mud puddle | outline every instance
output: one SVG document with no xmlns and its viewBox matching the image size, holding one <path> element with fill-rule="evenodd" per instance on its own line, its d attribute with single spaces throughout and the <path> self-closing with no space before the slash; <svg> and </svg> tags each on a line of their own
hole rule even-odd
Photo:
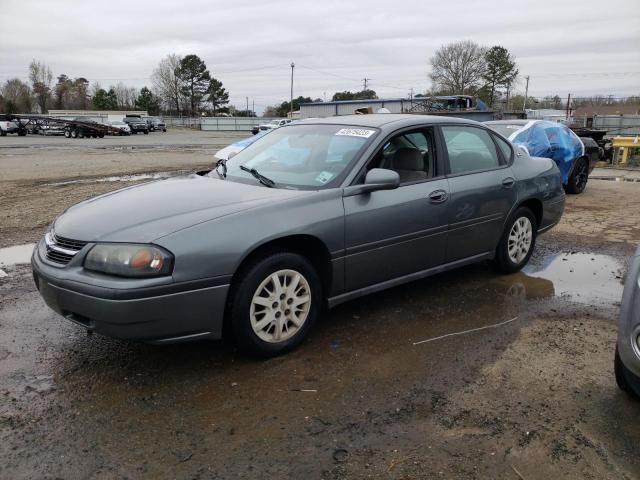
<svg viewBox="0 0 640 480">
<path fill-rule="evenodd" d="M 571 301 L 588 305 L 597 304 L 611 306 L 617 305 L 620 301 L 623 289 L 622 279 L 624 266 L 615 258 L 607 255 L 570 252 L 547 256 L 538 264 L 530 264 L 522 270 L 532 280 L 547 280 L 551 285 L 544 288 L 552 288 L 552 295 L 563 297 Z"/>
<path fill-rule="evenodd" d="M 36 243 L 28 243 L 30 244 L 18 245 L 4 248 L 0 248 L 0 267 L 13 266 L 13 265 L 29 263 L 35 244 Z M 2 276 L 1 272 L 0 276 Z"/>
<path fill-rule="evenodd" d="M 146 180 L 158 180 L 188 174 L 193 172 L 189 171 L 160 172 L 113 176 L 89 178 L 83 178 L 59 182 L 44 183 L 44 186 L 61 186 L 77 184 L 107 183 L 124 182 L 136 182 Z"/>
</svg>

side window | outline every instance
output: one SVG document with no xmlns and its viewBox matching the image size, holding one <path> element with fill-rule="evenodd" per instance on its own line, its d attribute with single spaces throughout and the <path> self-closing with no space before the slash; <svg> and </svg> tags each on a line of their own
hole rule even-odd
<svg viewBox="0 0 640 480">
<path fill-rule="evenodd" d="M 401 184 L 416 182 L 433 177 L 435 163 L 433 142 L 430 128 L 402 133 L 391 138 L 378 150 L 372 159 L 367 165 L 366 171 L 376 168 L 383 168 L 396 171 L 399 175 Z M 363 175 L 361 181 L 365 181 Z"/>
<path fill-rule="evenodd" d="M 495 135 L 493 136 L 501 151 L 504 159 L 506 163 L 510 163 L 512 156 L 512 149 L 508 142 L 505 141 L 501 138 Z"/>
<path fill-rule="evenodd" d="M 443 126 L 442 130 L 449 158 L 450 169 L 452 174 L 457 174 L 495 168 L 500 166 L 499 158 L 495 145 L 488 132 L 481 128 L 462 126 Z"/>
</svg>

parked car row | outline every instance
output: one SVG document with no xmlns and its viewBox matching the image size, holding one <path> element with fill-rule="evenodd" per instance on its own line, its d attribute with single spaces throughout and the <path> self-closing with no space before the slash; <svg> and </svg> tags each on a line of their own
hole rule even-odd
<svg viewBox="0 0 640 480">
<path fill-rule="evenodd" d="M 269 122 L 260 124 L 257 126 L 252 127 L 251 131 L 254 135 L 261 131 L 266 131 L 278 128 L 287 125 L 293 121 L 290 119 L 274 119 Z"/>
</svg>

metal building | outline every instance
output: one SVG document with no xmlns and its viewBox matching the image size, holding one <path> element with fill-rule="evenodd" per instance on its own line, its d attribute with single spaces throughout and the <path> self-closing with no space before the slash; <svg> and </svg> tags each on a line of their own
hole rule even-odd
<svg viewBox="0 0 640 480">
<path fill-rule="evenodd" d="M 349 115 L 354 113 L 356 109 L 370 108 L 375 112 L 381 108 L 386 108 L 391 113 L 404 113 L 409 111 L 415 106 L 417 102 L 404 98 L 399 98 L 395 99 L 354 100 L 329 102 L 305 103 L 300 105 L 300 118 L 309 118 L 326 117 L 342 115 Z"/>
</svg>

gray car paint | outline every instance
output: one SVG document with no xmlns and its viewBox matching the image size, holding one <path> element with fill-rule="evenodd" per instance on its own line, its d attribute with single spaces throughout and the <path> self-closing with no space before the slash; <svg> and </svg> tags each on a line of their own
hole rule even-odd
<svg viewBox="0 0 640 480">
<path fill-rule="evenodd" d="M 617 347 L 621 359 L 626 368 L 632 372 L 636 377 L 640 377 L 640 349 L 638 345 L 637 340 L 640 335 L 640 246 L 634 256 L 629 267 L 622 300 L 619 319 Z M 636 385 L 637 389 L 640 385 Z"/>
<path fill-rule="evenodd" d="M 558 168 L 552 160 L 532 158 L 519 150 L 498 169 L 453 177 L 441 170 L 435 178 L 390 190 L 347 196 L 347 192 L 369 159 L 391 135 L 402 129 L 453 124 L 489 129 L 476 122 L 460 119 L 412 115 L 376 114 L 315 119 L 304 123 L 372 127 L 380 130 L 353 162 L 340 187 L 315 190 L 270 189 L 258 184 L 236 183 L 209 176 L 194 175 L 134 186 L 98 197 L 70 208 L 55 221 L 54 228 L 60 236 L 91 242 L 65 267 L 53 266 L 43 259 L 43 242 L 35 249 L 31 265 L 42 284 L 56 291 L 44 298 L 56 310 L 88 327 L 110 335 L 159 341 L 221 336 L 227 290 L 238 267 L 252 252 L 274 240 L 290 237 L 299 242 L 313 239 L 329 263 L 330 277 L 325 293 L 330 306 L 373 291 L 475 261 L 492 257 L 508 216 L 525 200 L 542 202 L 544 215 L 538 229 L 543 232 L 558 222 L 565 204 Z M 172 276 L 148 279 L 125 279 L 83 270 L 81 262 L 96 241 L 158 244 L 176 255 Z M 451 197 L 441 204 L 430 203 L 429 194 L 442 189 Z M 166 307 L 171 298 L 179 298 L 182 311 Z M 513 186 L 505 189 L 501 182 L 508 177 L 516 180 Z M 115 307 L 112 302 L 128 302 L 129 308 Z M 176 313 L 173 332 L 169 313 Z M 137 323 L 145 328 L 126 328 Z M 136 303 L 143 300 L 144 310 Z"/>
</svg>

